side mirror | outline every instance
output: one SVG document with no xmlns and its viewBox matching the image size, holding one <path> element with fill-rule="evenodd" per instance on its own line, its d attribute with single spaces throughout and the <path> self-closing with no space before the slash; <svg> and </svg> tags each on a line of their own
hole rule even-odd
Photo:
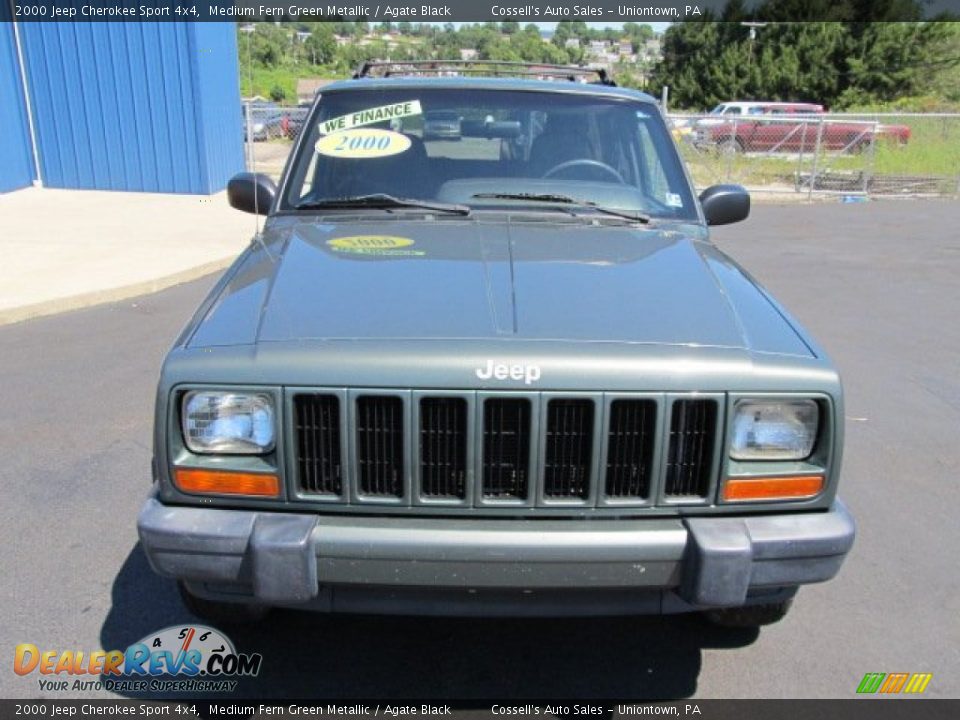
<svg viewBox="0 0 960 720">
<path fill-rule="evenodd" d="M 233 208 L 253 214 L 267 215 L 272 205 L 277 192 L 277 188 L 273 180 L 265 174 L 242 172 L 232 177 L 229 181 L 227 187 L 228 201 Z"/>
<path fill-rule="evenodd" d="M 732 185 L 715 185 L 708 188 L 701 193 L 699 198 L 707 224 L 711 226 L 735 223 L 747 218 L 750 211 L 750 195 L 743 186 Z"/>
</svg>

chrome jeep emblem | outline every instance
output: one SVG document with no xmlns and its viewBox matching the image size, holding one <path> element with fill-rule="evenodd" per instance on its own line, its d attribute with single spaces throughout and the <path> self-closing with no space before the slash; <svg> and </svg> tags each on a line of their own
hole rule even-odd
<svg viewBox="0 0 960 720">
<path fill-rule="evenodd" d="M 541 376 L 541 368 L 537 365 L 496 363 L 492 360 L 488 360 L 484 368 L 476 368 L 475 373 L 477 378 L 484 381 L 493 379 L 498 380 L 523 380 L 525 384 L 529 385 L 539 380 Z"/>
</svg>

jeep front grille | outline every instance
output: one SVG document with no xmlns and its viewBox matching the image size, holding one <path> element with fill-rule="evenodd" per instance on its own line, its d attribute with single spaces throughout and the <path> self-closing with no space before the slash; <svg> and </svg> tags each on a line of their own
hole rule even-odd
<svg viewBox="0 0 960 720">
<path fill-rule="evenodd" d="M 367 496 L 400 498 L 404 493 L 404 476 L 403 425 L 404 403 L 399 396 L 360 396 L 356 402 L 356 451 L 359 494 Z"/>
<path fill-rule="evenodd" d="M 593 452 L 593 401 L 576 399 L 556 399 L 549 402 L 547 412 L 545 455 L 543 464 L 544 472 L 544 496 L 554 498 L 587 498 L 589 494 Z"/>
<path fill-rule="evenodd" d="M 288 471 L 295 485 L 294 500 L 323 502 L 329 511 L 340 505 L 400 505 L 420 513 L 460 512 L 469 507 L 495 507 L 494 512 L 559 513 L 581 510 L 615 513 L 625 506 L 653 508 L 658 505 L 711 503 L 719 467 L 719 439 L 722 397 L 646 393 L 641 396 L 615 393 L 497 392 L 317 388 L 292 391 L 288 424 L 294 434 L 287 445 L 293 452 Z"/>
<path fill-rule="evenodd" d="M 445 498 L 466 499 L 467 451 L 467 402 L 462 398 L 431 398 L 420 399 L 419 457 L 420 461 L 420 492 L 423 498 Z"/>
<path fill-rule="evenodd" d="M 637 400 L 618 399 L 611 402 L 607 446 L 607 456 L 605 472 L 605 492 L 607 497 L 619 499 L 648 499 L 650 495 L 652 467 L 656 424 L 656 402 L 647 399 Z"/>
<path fill-rule="evenodd" d="M 342 492 L 342 471 L 339 402 L 335 395 L 296 395 L 294 399 L 294 409 L 297 451 L 297 462 L 296 469 L 300 487 L 305 492 L 340 496 Z"/>
<path fill-rule="evenodd" d="M 705 497 L 709 489 L 712 466 L 717 409 L 716 401 L 709 399 L 691 399 L 674 401 L 671 417 L 664 494 L 668 497 Z"/>
<path fill-rule="evenodd" d="M 486 399 L 484 406 L 482 478 L 483 476 L 482 493 L 485 498 L 504 498 L 525 499 L 528 495 L 528 481 L 530 450 L 530 401 L 526 399 Z"/>
</svg>

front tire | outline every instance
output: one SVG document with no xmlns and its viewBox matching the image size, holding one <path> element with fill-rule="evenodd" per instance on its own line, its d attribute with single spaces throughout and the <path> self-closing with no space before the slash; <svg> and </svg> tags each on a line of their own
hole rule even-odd
<svg viewBox="0 0 960 720">
<path fill-rule="evenodd" d="M 269 613 L 269 607 L 253 604 L 234 602 L 217 601 L 197 596 L 191 592 L 182 580 L 177 583 L 181 599 L 186 608 L 200 619 L 223 625 L 234 625 L 252 623 L 263 619 Z"/>
<path fill-rule="evenodd" d="M 725 627 L 738 628 L 758 627 L 775 623 L 783 619 L 789 610 L 792 603 L 792 598 L 781 602 L 740 607 L 712 609 L 704 612 L 705 617 L 713 624 Z"/>
</svg>

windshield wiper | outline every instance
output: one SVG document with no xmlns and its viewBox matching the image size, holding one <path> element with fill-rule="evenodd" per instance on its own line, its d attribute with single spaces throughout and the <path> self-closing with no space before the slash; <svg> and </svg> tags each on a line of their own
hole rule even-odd
<svg viewBox="0 0 960 720">
<path fill-rule="evenodd" d="M 480 199 L 506 199 L 553 203 L 568 205 L 576 205 L 590 208 L 596 212 L 626 219 L 645 224 L 650 222 L 651 217 L 646 214 L 620 210 L 603 206 L 593 201 L 578 199 L 568 195 L 547 193 L 480 193 L 471 196 Z"/>
<path fill-rule="evenodd" d="M 426 201 L 409 198 L 401 198 L 388 194 L 378 193 L 373 194 L 303 201 L 295 205 L 295 209 L 332 209 L 355 208 L 415 208 L 439 212 L 456 214 L 465 216 L 471 213 L 470 207 L 464 205 Z"/>
</svg>

